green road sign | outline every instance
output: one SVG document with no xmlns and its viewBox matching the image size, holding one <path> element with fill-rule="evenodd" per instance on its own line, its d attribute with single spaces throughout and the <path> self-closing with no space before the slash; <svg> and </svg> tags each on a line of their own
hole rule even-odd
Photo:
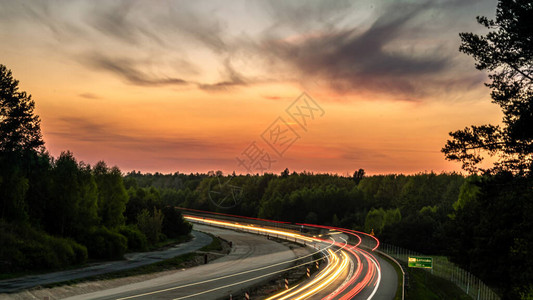
<svg viewBox="0 0 533 300">
<path fill-rule="evenodd" d="M 408 267 L 421 268 L 432 268 L 432 258 L 430 257 L 408 257 Z"/>
</svg>

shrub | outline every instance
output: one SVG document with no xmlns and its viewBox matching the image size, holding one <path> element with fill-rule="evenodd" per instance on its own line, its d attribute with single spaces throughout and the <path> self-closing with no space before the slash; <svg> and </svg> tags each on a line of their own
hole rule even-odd
<svg viewBox="0 0 533 300">
<path fill-rule="evenodd" d="M 177 209 L 170 206 L 166 206 L 161 210 L 164 216 L 162 224 L 162 231 L 167 237 L 172 238 L 176 238 L 183 235 L 188 235 L 192 229 L 192 225 L 183 219 L 181 212 Z"/>
<path fill-rule="evenodd" d="M 99 228 L 92 229 L 89 235 L 87 245 L 88 249 L 89 257 L 93 258 L 106 259 L 119 259 L 123 256 L 127 249 L 128 243 L 126 237 L 117 232 L 110 230 L 105 227 L 97 227 Z"/>
<path fill-rule="evenodd" d="M 147 240 L 145 235 L 134 225 L 128 225 L 126 226 L 121 226 L 119 229 L 119 233 L 126 237 L 127 239 L 128 250 L 139 251 L 147 251 Z"/>
<path fill-rule="evenodd" d="M 24 270 L 29 270 L 54 269 L 68 266 L 74 264 L 80 264 L 85 262 L 87 258 L 87 249 L 83 246 L 69 239 L 60 238 L 51 236 L 40 230 L 33 228 L 27 224 L 11 224 L 0 221 L 0 262 L 0 272 L 12 272 Z"/>
</svg>

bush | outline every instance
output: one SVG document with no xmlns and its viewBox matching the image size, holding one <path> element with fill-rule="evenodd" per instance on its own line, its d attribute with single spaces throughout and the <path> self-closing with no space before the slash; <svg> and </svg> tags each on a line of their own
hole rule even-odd
<svg viewBox="0 0 533 300">
<path fill-rule="evenodd" d="M 105 227 L 97 227 L 99 228 L 92 229 L 89 235 L 87 245 L 88 249 L 89 257 L 93 258 L 106 259 L 118 259 L 122 258 L 127 249 L 128 243 L 127 238 L 121 234 L 117 232 L 110 230 Z"/>
<path fill-rule="evenodd" d="M 167 237 L 172 238 L 176 238 L 183 235 L 188 235 L 192 229 L 192 225 L 188 222 L 184 220 L 182 215 L 180 211 L 172 206 L 167 206 L 162 209 L 163 216 L 164 216 L 162 224 L 162 231 Z"/>
<path fill-rule="evenodd" d="M 27 224 L 11 224 L 0 221 L 0 262 L 0 272 L 12 272 L 26 270 L 55 269 L 65 267 L 74 264 L 81 264 L 85 262 L 87 258 L 87 249 L 83 246 L 69 239 L 53 237 L 42 231 L 31 227 Z"/>
<path fill-rule="evenodd" d="M 134 225 L 129 225 L 125 226 L 121 226 L 119 229 L 119 233 L 126 237 L 127 239 L 128 250 L 137 251 L 147 251 L 147 240 L 145 235 Z"/>
</svg>

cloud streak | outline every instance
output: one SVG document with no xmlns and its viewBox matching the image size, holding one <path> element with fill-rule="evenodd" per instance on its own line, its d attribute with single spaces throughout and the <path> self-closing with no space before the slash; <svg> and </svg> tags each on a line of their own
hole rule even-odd
<svg viewBox="0 0 533 300">
<path fill-rule="evenodd" d="M 57 120 L 59 126 L 55 126 L 56 130 L 48 133 L 49 135 L 64 138 L 76 144 L 98 144 L 123 150 L 128 149 L 134 149 L 137 151 L 155 153 L 166 153 L 170 152 L 181 153 L 208 153 L 215 149 L 219 149 L 222 153 L 224 149 L 233 149 L 236 147 L 229 144 L 219 143 L 204 139 L 185 137 L 173 137 L 143 136 L 123 134 L 117 125 L 109 123 L 98 123 L 85 118 L 77 117 L 59 117 Z"/>
<path fill-rule="evenodd" d="M 155 6 L 148 2 L 117 1 L 113 2 L 92 2 L 74 1 L 62 4 L 28 1 L 0 3 L 0 15 L 11 23 L 37 22 L 49 30 L 61 45 L 67 56 L 94 70 L 110 73 L 130 84 L 144 86 L 189 85 L 208 92 L 224 92 L 236 87 L 279 81 L 304 82 L 308 79 L 320 78 L 328 83 L 331 90 L 340 93 L 366 93 L 387 94 L 390 98 L 413 99 L 426 99 L 444 86 L 449 90 L 464 91 L 483 79 L 479 76 L 474 76 L 475 70 L 464 70 L 457 58 L 460 54 L 453 45 L 458 43 L 457 33 L 451 42 L 446 36 L 448 28 L 457 20 L 450 18 L 435 21 L 433 15 L 446 14 L 460 18 L 474 18 L 463 11 L 482 3 L 473 1 L 421 1 L 394 2 L 336 1 L 332 4 L 324 1 L 287 2 L 271 1 L 252 2 L 245 12 L 252 16 L 247 19 L 242 15 L 231 15 L 225 5 L 215 2 L 165 2 Z M 204 64 L 203 57 L 209 57 L 210 65 Z M 238 69 L 242 65 L 248 66 L 248 70 Z M 234 20 L 242 19 L 241 24 Z"/>
<path fill-rule="evenodd" d="M 85 58 L 86 64 L 98 70 L 108 71 L 121 77 L 131 84 L 146 86 L 175 85 L 184 85 L 188 83 L 186 80 L 180 78 L 164 77 L 160 77 L 149 74 L 147 72 L 143 71 L 137 66 L 138 62 L 127 58 L 122 58 L 114 59 L 98 53 L 93 53 Z"/>
</svg>

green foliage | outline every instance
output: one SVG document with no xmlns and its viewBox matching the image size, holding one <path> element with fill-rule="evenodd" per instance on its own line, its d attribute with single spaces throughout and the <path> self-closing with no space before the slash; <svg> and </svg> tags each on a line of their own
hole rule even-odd
<svg viewBox="0 0 533 300">
<path fill-rule="evenodd" d="M 401 221 L 401 214 L 399 208 L 386 210 L 382 208 L 377 209 L 373 209 L 369 211 L 365 220 L 365 226 L 364 224 L 365 231 L 370 233 L 373 230 L 375 234 L 381 234 L 385 226 L 391 226 Z"/>
<path fill-rule="evenodd" d="M 1 218 L 10 221 L 26 221 L 28 217 L 27 212 L 27 206 L 25 199 L 29 185 L 28 179 L 26 178 L 18 168 L 11 168 L 8 166 L 1 168 L 0 171 L 1 176 L 0 185 Z M 0 165 L 4 166 L 8 163 L 0 158 Z"/>
<path fill-rule="evenodd" d="M 87 259 L 87 251 L 86 247 L 68 239 L 59 238 L 51 236 L 40 230 L 34 229 L 27 224 L 13 223 L 7 223 L 0 220 L 0 252 L 0 272 L 13 272 L 31 269 L 54 269 L 71 265 L 84 263 Z"/>
<path fill-rule="evenodd" d="M 503 173 L 496 176 L 482 177 L 479 183 L 479 196 L 468 202 L 461 208 L 456 211 L 455 216 L 447 228 L 447 234 L 449 238 L 450 254 L 453 261 L 479 275 L 484 281 L 490 285 L 498 286 L 506 299 L 519 299 L 519 293 L 526 291 L 533 280 L 533 260 L 529 252 L 533 247 L 533 221 L 531 217 L 533 213 L 533 192 L 531 179 L 513 176 L 507 173 Z M 499 253 L 495 257 L 494 253 Z"/>
<path fill-rule="evenodd" d="M 51 183 L 51 194 L 53 195 L 47 204 L 45 217 L 43 216 L 44 222 L 50 232 L 64 236 L 72 237 L 79 240 L 84 236 L 91 227 L 98 225 L 99 221 L 97 213 L 97 188 L 89 166 L 78 164 L 76 160 L 71 152 L 63 152 L 58 159 L 54 162 L 53 167 L 50 173 Z"/>
<path fill-rule="evenodd" d="M 98 214 L 101 219 L 102 225 L 112 229 L 124 224 L 125 219 L 123 214 L 126 208 L 126 204 L 128 201 L 128 195 L 124 186 L 121 172 L 117 167 L 109 168 L 107 166 L 104 162 L 100 161 L 93 167 L 93 172 L 98 189 Z"/>
<path fill-rule="evenodd" d="M 148 251 L 148 244 L 146 236 L 138 229 L 136 225 L 131 225 L 126 225 L 119 227 L 119 233 L 124 236 L 127 240 L 128 250 L 135 251 Z"/>
<path fill-rule="evenodd" d="M 147 188 L 138 188 L 130 187 L 127 192 L 129 199 L 125 210 L 124 215 L 128 224 L 137 224 L 137 215 L 144 209 L 150 210 L 154 208 L 154 207 L 161 208 L 162 204 L 160 198 L 160 194 L 158 190 L 153 187 Z"/>
<path fill-rule="evenodd" d="M 480 181 L 479 177 L 474 175 L 469 177 L 464 183 L 461 187 L 459 194 L 458 200 L 453 204 L 453 209 L 456 211 L 463 209 L 468 202 L 475 201 L 480 193 L 480 189 L 478 185 Z"/>
<path fill-rule="evenodd" d="M 385 223 L 385 212 L 382 207 L 378 209 L 374 209 L 368 212 L 365 222 L 365 231 L 369 233 L 373 230 L 375 234 L 379 234 L 381 233 Z"/>
<path fill-rule="evenodd" d="M 488 30 L 487 34 L 460 33 L 462 43 L 459 50 L 475 58 L 477 70 L 488 70 L 490 83 L 486 84 L 491 90 L 492 101 L 499 105 L 503 114 L 501 125 L 491 125 L 473 126 L 450 133 L 451 138 L 442 150 L 447 159 L 462 162 L 462 168 L 474 174 L 483 172 L 484 178 L 470 178 L 462 187 L 449 223 L 445 227 L 451 255 L 454 261 L 477 274 L 486 282 L 498 287 L 506 299 L 523 298 L 530 294 L 533 270 L 533 261 L 530 253 L 533 228 L 532 218 L 533 182 L 533 45 L 533 6 L 529 0 L 499 0 L 495 20 L 478 16 L 477 21 Z M 478 165 L 487 155 L 496 157 L 493 167 L 485 170 Z"/>
<path fill-rule="evenodd" d="M 151 214 L 146 208 L 142 210 L 137 217 L 137 225 L 139 229 L 147 238 L 148 242 L 152 245 L 156 244 L 159 241 L 160 235 L 162 232 L 162 225 L 164 217 L 160 209 L 156 209 L 155 206 Z"/>
<path fill-rule="evenodd" d="M 87 238 L 87 245 L 89 256 L 93 258 L 106 259 L 118 259 L 122 258 L 127 249 L 128 243 L 127 238 L 116 231 L 103 227 L 93 228 L 90 232 Z"/>
<path fill-rule="evenodd" d="M 384 226 L 394 225 L 395 224 L 400 222 L 401 220 L 401 213 L 398 207 L 397 209 L 390 209 L 385 212 L 384 222 Z"/>
</svg>

